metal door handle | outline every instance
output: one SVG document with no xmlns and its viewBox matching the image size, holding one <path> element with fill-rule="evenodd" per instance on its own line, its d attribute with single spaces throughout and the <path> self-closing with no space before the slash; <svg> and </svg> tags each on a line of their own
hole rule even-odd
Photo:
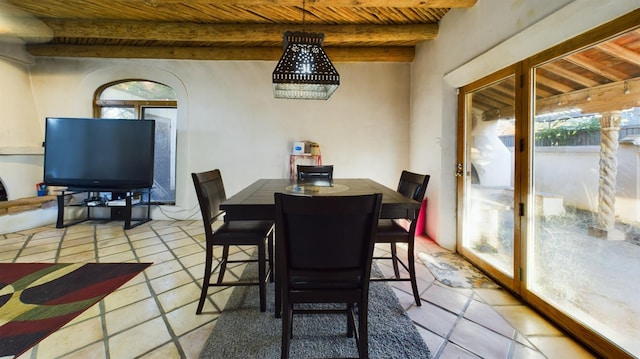
<svg viewBox="0 0 640 359">
<path fill-rule="evenodd" d="M 463 166 L 460 162 L 459 164 L 458 162 L 457 167 L 455 174 L 456 177 L 462 177 L 463 175 Z"/>
</svg>

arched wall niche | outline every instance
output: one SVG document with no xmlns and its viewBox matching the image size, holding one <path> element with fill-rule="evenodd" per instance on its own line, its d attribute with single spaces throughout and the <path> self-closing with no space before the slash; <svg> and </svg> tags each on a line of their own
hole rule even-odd
<svg viewBox="0 0 640 359">
<path fill-rule="evenodd" d="M 80 93 L 86 94 L 88 107 L 92 104 L 95 91 L 105 84 L 130 79 L 155 81 L 170 87 L 175 91 L 178 105 L 177 135 L 176 181 L 176 203 L 174 210 L 180 210 L 180 208 L 191 208 L 190 202 L 193 196 L 189 196 L 189 185 L 188 176 L 180 175 L 188 172 L 188 138 L 188 117 L 189 101 L 187 89 L 183 81 L 175 74 L 159 67 L 134 65 L 114 65 L 98 69 L 87 74 L 83 79 L 80 85 Z M 152 218 L 166 217 L 162 211 L 153 210 Z"/>
</svg>

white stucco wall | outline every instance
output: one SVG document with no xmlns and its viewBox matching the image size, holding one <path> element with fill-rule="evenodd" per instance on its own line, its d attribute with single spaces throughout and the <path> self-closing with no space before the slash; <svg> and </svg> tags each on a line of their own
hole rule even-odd
<svg viewBox="0 0 640 359">
<path fill-rule="evenodd" d="M 419 44 L 412 68 L 410 141 L 411 145 L 411 168 L 433 174 L 427 192 L 428 202 L 427 233 L 445 248 L 454 250 L 456 243 L 456 180 L 454 176 L 456 163 L 457 98 L 456 89 L 622 15 L 639 7 L 637 0 L 544 0 L 534 1 L 512 0 L 478 1 L 471 9 L 452 9 L 441 22 L 438 39 Z"/>
<path fill-rule="evenodd" d="M 454 249 L 456 241 L 456 183 L 454 175 L 456 162 L 456 96 L 455 89 L 639 7 L 636 0 L 493 0 L 479 2 L 471 9 L 452 9 L 441 22 L 438 39 L 418 45 L 414 65 L 377 63 L 335 65 L 341 74 L 342 85 L 328 102 L 274 100 L 271 94 L 270 78 L 275 62 L 236 62 L 72 59 L 39 59 L 34 66 L 5 59 L 7 50 L 0 46 L 1 105 L 0 128 L 13 128 L 22 134 L 15 135 L 0 131 L 0 147 L 39 146 L 43 136 L 43 125 L 45 116 L 91 116 L 91 97 L 98 84 L 127 77 L 146 78 L 166 83 L 175 88 L 179 96 L 179 142 L 177 206 L 164 208 L 162 213 L 154 212 L 154 217 L 184 218 L 198 213 L 188 176 L 190 172 L 217 167 L 221 169 L 231 195 L 258 177 L 286 177 L 288 151 L 293 140 L 312 140 L 320 143 L 324 162 L 335 164 L 338 177 L 370 177 L 394 188 L 399 172 L 405 168 L 432 175 L 427 194 L 429 200 L 427 233 L 447 249 Z M 33 184 L 40 179 L 42 158 L 38 155 L 0 156 L 0 177 L 9 179 L 12 199 L 32 195 Z M 16 54 L 16 58 L 30 60 L 23 54 Z"/>
<path fill-rule="evenodd" d="M 36 136 L 42 143 L 44 118 L 48 116 L 92 117 L 92 99 L 95 89 L 104 83 L 127 78 L 142 78 L 161 82 L 175 88 L 178 98 L 178 120 L 177 205 L 165 207 L 152 213 L 153 218 L 195 218 L 199 215 L 190 173 L 216 168 L 222 169 L 228 196 L 259 178 L 286 178 L 289 172 L 289 155 L 293 140 L 311 140 L 319 143 L 324 163 L 335 165 L 335 177 L 368 177 L 395 188 L 401 170 L 409 166 L 409 117 L 410 63 L 387 63 L 335 64 L 341 76 L 341 86 L 328 101 L 279 100 L 272 97 L 271 75 L 276 62 L 192 61 L 38 58 L 30 68 L 28 79 L 22 78 L 16 81 L 32 83 L 33 102 L 28 107 L 36 112 L 28 116 L 37 123 Z M 8 103 L 8 113 L 15 113 L 21 110 Z M 0 124 L 13 121 L 9 116 L 0 119 Z M 34 183 L 25 183 L 31 188 Z"/>
<path fill-rule="evenodd" d="M 0 175 L 6 187 L 9 199 L 13 199 L 32 196 L 36 195 L 35 184 L 41 181 L 42 175 L 42 139 L 40 134 L 42 129 L 37 118 L 27 66 L 33 59 L 23 51 L 21 44 L 11 43 L 0 43 L 0 107 Z"/>
<path fill-rule="evenodd" d="M 536 176 L 535 187 L 538 192 L 562 197 L 563 205 L 598 213 L 599 209 L 600 146 L 562 146 L 560 147 L 536 147 L 534 163 Z M 625 223 L 636 223 L 640 221 L 640 206 L 637 200 L 640 183 L 639 179 L 640 173 L 640 151 L 638 146 L 626 143 L 622 143 L 617 149 L 617 155 L 618 163 L 617 167 L 615 208 L 616 220 Z"/>
</svg>

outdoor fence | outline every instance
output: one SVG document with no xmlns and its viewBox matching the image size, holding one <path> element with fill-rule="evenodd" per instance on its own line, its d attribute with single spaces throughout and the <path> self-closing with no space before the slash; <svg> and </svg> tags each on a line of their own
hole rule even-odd
<svg viewBox="0 0 640 359">
<path fill-rule="evenodd" d="M 600 146 L 600 129 L 568 130 L 560 129 L 553 132 L 541 132 L 536 134 L 535 146 Z M 640 135 L 640 126 L 629 126 L 621 127 L 619 133 L 619 139 L 621 140 L 630 135 Z M 510 148 L 514 147 L 514 135 L 499 136 L 499 137 L 506 147 Z"/>
</svg>

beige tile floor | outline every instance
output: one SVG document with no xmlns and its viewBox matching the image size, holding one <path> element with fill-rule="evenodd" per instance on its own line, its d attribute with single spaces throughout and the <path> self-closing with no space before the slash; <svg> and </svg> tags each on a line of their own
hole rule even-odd
<svg viewBox="0 0 640 359">
<path fill-rule="evenodd" d="M 122 230 L 122 222 L 107 222 L 91 221 L 63 229 L 47 226 L 0 236 L 0 262 L 153 262 L 152 266 L 59 330 L 22 355 L 19 359 L 62 358 L 196 358 L 223 309 L 232 289 L 211 289 L 209 300 L 202 315 L 194 315 L 203 274 L 204 242 L 202 223 L 198 221 L 153 221 L 127 231 Z M 422 262 L 417 263 L 422 306 L 416 306 L 406 284 L 398 282 L 394 289 L 431 351 L 434 358 L 593 358 L 585 349 L 505 291 L 498 289 L 458 289 L 439 284 Z M 427 238 L 418 238 L 416 251 L 433 251 L 441 248 Z M 383 261 L 380 266 L 384 272 L 390 269 Z M 250 255 L 238 247 L 238 254 Z M 386 247 L 378 247 L 376 251 L 386 251 Z"/>
</svg>

